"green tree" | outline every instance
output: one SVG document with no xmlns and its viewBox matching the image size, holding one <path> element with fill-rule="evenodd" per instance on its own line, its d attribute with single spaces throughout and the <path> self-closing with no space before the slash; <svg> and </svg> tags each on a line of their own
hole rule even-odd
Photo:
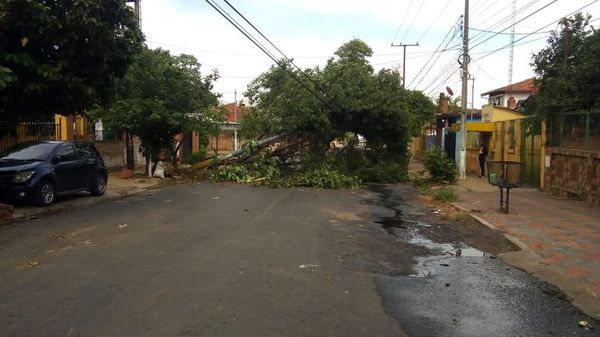
<svg viewBox="0 0 600 337">
<path fill-rule="evenodd" d="M 323 154 L 332 139 L 343 136 L 349 132 L 364 136 L 372 148 L 378 148 L 383 158 L 406 159 L 406 149 L 411 136 L 418 134 L 423 124 L 431 119 L 434 113 L 434 104 L 420 92 L 409 91 L 402 88 L 399 74 L 395 71 L 385 69 L 375 73 L 367 58 L 373 54 L 371 48 L 361 40 L 354 39 L 341 46 L 323 69 L 315 68 L 304 71 L 311 77 L 312 81 L 307 80 L 304 76 L 287 64 L 282 67 L 273 67 L 253 81 L 246 92 L 250 102 L 255 108 L 255 112 L 244 119 L 243 129 L 246 134 L 255 135 L 279 133 L 285 131 L 297 131 L 308 135 L 314 152 Z M 291 72 L 312 90 L 308 90 L 291 77 Z"/>
<path fill-rule="evenodd" d="M 375 73 L 367 58 L 372 55 L 372 51 L 362 40 L 354 39 L 343 45 L 335 52 L 336 58 L 330 59 L 323 72 L 331 108 L 330 115 L 331 123 L 340 132 L 351 132 L 363 135 L 369 143 L 370 147 L 379 149 L 383 159 L 407 159 L 406 152 L 411 136 L 418 134 L 423 124 L 432 118 L 435 110 L 433 102 L 419 92 L 402 89 L 400 74 L 396 71 L 385 69 Z"/>
<path fill-rule="evenodd" d="M 560 22 L 560 30 L 553 31 L 547 41 L 547 46 L 536 54 L 534 54 L 531 63 L 537 76 L 535 82 L 539 92 L 527 101 L 525 108 L 525 112 L 536 117 L 538 121 L 550 114 L 565 111 L 590 108 L 600 106 L 600 57 L 600 32 L 590 27 L 589 23 L 591 16 L 579 13 L 574 16 L 567 18 L 563 18 Z"/>
<path fill-rule="evenodd" d="M 173 154 L 175 137 L 178 133 L 195 130 L 205 137 L 216 129 L 222 120 L 222 113 L 217 107 L 218 97 L 212 93 L 213 83 L 218 77 L 216 71 L 204 77 L 200 71 L 200 65 L 194 57 L 189 55 L 172 56 L 168 51 L 144 49 L 135 59 L 123 78 L 118 81 L 116 100 L 112 105 L 94 110 L 92 115 L 117 130 L 130 133 L 140 138 L 143 156 L 156 162 L 162 152 Z"/>
<path fill-rule="evenodd" d="M 291 65 L 285 62 L 280 66 L 274 66 L 268 71 L 262 74 L 250 83 L 245 94 L 252 108 L 252 112 L 246 115 L 242 121 L 242 135 L 247 138 L 260 138 L 267 135 L 272 135 L 284 132 L 293 131 L 300 132 L 317 143 L 321 140 L 331 138 L 332 128 L 327 113 L 327 109 L 323 102 L 321 96 L 315 96 L 311 92 L 320 95 L 319 89 L 312 83 L 306 80 L 298 70 L 292 69 Z M 319 68 L 304 70 L 315 82 L 319 82 L 323 74 Z M 310 87 L 310 91 L 292 77 L 291 73 L 303 81 L 304 85 Z"/>
<path fill-rule="evenodd" d="M 45 119 L 56 113 L 80 113 L 97 102 L 105 103 L 112 97 L 115 79 L 123 75 L 133 56 L 141 48 L 143 37 L 133 12 L 123 0 L 105 0 L 101 1 L 79 0 L 52 1 L 48 0 L 2 0 L 0 4 L 0 120 L 9 121 Z"/>
</svg>

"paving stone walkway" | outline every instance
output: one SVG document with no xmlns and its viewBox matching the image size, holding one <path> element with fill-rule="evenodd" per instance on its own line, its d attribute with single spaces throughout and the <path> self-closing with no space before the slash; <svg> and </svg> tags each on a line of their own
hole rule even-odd
<svg viewBox="0 0 600 337">
<path fill-rule="evenodd" d="M 459 199 L 454 205 L 468 211 L 488 224 L 516 239 L 526 246 L 539 257 L 536 263 L 541 267 L 548 266 L 556 276 L 547 280 L 563 289 L 561 279 L 576 285 L 564 289 L 569 297 L 576 297 L 577 302 L 585 302 L 584 308 L 595 313 L 595 317 L 600 318 L 600 209 L 589 206 L 584 202 L 559 198 L 532 188 L 512 189 L 510 195 L 509 214 L 501 213 L 499 209 L 499 189 L 488 184 L 486 180 L 478 177 L 470 176 L 465 180 L 459 181 L 455 188 L 459 193 Z M 532 273 L 538 270 L 538 266 L 532 270 L 526 270 Z M 512 262 L 520 263 L 518 259 Z"/>
</svg>

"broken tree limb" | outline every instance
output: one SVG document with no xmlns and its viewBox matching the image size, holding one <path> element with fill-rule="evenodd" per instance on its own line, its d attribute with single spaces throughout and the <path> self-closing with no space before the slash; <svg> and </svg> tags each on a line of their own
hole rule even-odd
<svg viewBox="0 0 600 337">
<path fill-rule="evenodd" d="M 216 156 L 193 165 L 192 168 L 198 170 L 202 169 L 207 168 L 228 159 L 242 155 L 248 150 L 243 147 L 242 148 L 235 150 L 223 155 Z M 284 133 L 270 137 L 268 137 L 257 142 L 256 148 L 260 149 L 273 143 L 274 143 L 290 134 L 288 133 Z"/>
</svg>

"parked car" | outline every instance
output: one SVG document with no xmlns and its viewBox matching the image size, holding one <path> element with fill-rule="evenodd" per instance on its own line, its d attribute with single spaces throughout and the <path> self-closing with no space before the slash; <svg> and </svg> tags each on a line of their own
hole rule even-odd
<svg viewBox="0 0 600 337">
<path fill-rule="evenodd" d="M 30 141 L 17 144 L 0 153 L 0 199 L 11 203 L 23 201 L 29 201 L 41 206 L 49 206 L 55 201 L 56 196 L 84 191 L 88 191 L 95 196 L 102 196 L 106 190 L 107 182 L 107 172 L 102 159 L 95 147 L 91 143 L 75 141 Z"/>
</svg>

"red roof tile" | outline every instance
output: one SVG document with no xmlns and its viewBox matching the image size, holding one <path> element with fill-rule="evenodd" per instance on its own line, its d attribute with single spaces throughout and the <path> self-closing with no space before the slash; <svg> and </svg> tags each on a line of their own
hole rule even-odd
<svg viewBox="0 0 600 337">
<path fill-rule="evenodd" d="M 533 82 L 534 77 L 523 81 L 511 84 L 507 86 L 492 90 L 481 94 L 482 97 L 487 95 L 492 96 L 499 94 L 507 93 L 512 92 L 527 92 L 533 95 L 537 94 L 537 88 Z"/>
</svg>

